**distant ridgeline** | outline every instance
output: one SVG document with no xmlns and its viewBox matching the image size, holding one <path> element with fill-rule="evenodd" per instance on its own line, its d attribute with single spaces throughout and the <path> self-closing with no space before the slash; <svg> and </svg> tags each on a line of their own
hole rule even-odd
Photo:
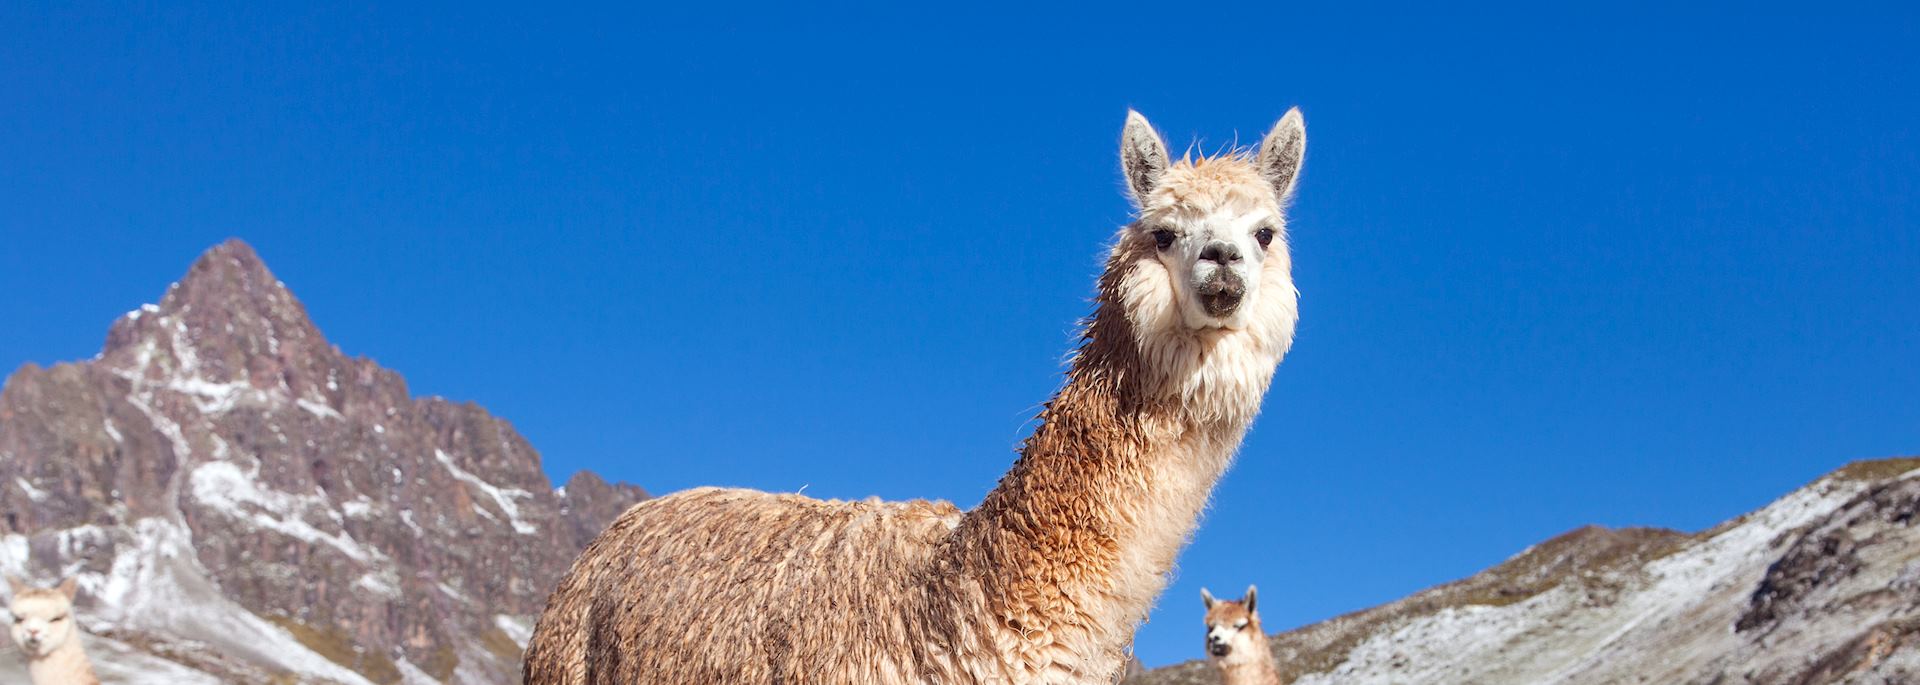
<svg viewBox="0 0 1920 685">
<path fill-rule="evenodd" d="M 1284 683 L 1360 685 L 1398 683 L 1513 685 L 1636 683 L 1876 684 L 1920 682 L 1920 457 L 1854 463 L 1749 514 L 1692 536 L 1668 530 L 1582 528 L 1541 543 L 1478 575 L 1432 588 L 1395 602 L 1276 635 L 1270 639 Z M 1135 676 L 1129 685 L 1218 684 L 1218 670 L 1197 660 Z"/>
</svg>

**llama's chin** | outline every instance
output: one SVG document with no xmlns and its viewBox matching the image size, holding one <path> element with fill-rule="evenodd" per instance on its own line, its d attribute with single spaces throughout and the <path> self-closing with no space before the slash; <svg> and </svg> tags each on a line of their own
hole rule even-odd
<svg viewBox="0 0 1920 685">
<path fill-rule="evenodd" d="M 53 645 L 45 640 L 27 640 L 20 643 L 21 648 L 24 654 L 32 659 L 44 658 L 53 651 Z"/>
<path fill-rule="evenodd" d="M 1192 306 L 1187 317 L 1187 326 L 1195 335 L 1203 339 L 1207 339 L 1240 331 L 1248 325 L 1247 309 L 1245 301 L 1235 296 L 1231 302 L 1210 302 L 1206 295 L 1197 296 L 1198 303 Z"/>
</svg>

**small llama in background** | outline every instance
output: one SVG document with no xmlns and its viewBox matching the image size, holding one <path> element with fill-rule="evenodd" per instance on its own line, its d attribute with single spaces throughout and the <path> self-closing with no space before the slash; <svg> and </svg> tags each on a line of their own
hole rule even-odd
<svg viewBox="0 0 1920 685">
<path fill-rule="evenodd" d="M 73 600 L 78 591 L 74 578 L 68 578 L 52 589 L 33 587 L 9 575 L 7 581 L 12 593 L 10 634 L 24 654 L 33 685 L 100 685 L 83 647 L 73 611 Z"/>
<path fill-rule="evenodd" d="M 1275 661 L 1256 611 L 1256 587 L 1249 586 L 1243 600 L 1217 600 L 1204 587 L 1201 592 L 1206 607 L 1207 645 L 1208 659 L 1221 670 L 1223 685 L 1279 685 L 1280 681 Z"/>
</svg>

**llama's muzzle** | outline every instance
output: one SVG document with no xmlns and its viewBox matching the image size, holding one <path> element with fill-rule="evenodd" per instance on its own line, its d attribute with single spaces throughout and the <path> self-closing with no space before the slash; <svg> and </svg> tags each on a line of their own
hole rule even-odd
<svg viewBox="0 0 1920 685">
<path fill-rule="evenodd" d="M 1203 306 L 1209 315 L 1220 318 L 1231 316 L 1240 304 L 1246 292 L 1244 282 L 1230 270 L 1218 269 L 1212 277 L 1203 282 L 1195 290 Z"/>
</svg>

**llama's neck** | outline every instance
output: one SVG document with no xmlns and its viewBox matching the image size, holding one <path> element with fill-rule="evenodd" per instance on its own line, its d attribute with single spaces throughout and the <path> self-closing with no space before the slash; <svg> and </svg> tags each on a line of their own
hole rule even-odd
<svg viewBox="0 0 1920 685">
<path fill-rule="evenodd" d="M 1136 626 L 1143 620 L 1254 415 L 1279 355 L 1218 354 L 1209 341 L 1193 341 L 1186 370 L 1177 378 L 1145 361 L 1166 356 L 1144 348 L 1111 298 L 1103 297 L 1066 384 L 1040 415 L 1041 424 L 1023 446 L 1020 460 L 956 531 L 947 555 L 964 578 L 979 582 L 1003 660 L 1037 681 L 1053 680 L 1044 674 L 1104 675 L 1119 667 Z M 1248 368 L 1218 369 L 1212 364 L 1238 364 Z"/>
<path fill-rule="evenodd" d="M 1222 675 L 1223 685 L 1281 685 L 1276 664 L 1265 635 L 1256 627 L 1249 628 L 1255 633 L 1251 641 L 1253 649 L 1245 660 L 1222 660 L 1218 662 Z"/>
<path fill-rule="evenodd" d="M 99 681 L 95 675 L 89 659 L 80 643 L 78 635 L 74 635 L 59 647 L 42 657 L 28 660 L 29 677 L 33 685 L 99 685 Z"/>
</svg>

